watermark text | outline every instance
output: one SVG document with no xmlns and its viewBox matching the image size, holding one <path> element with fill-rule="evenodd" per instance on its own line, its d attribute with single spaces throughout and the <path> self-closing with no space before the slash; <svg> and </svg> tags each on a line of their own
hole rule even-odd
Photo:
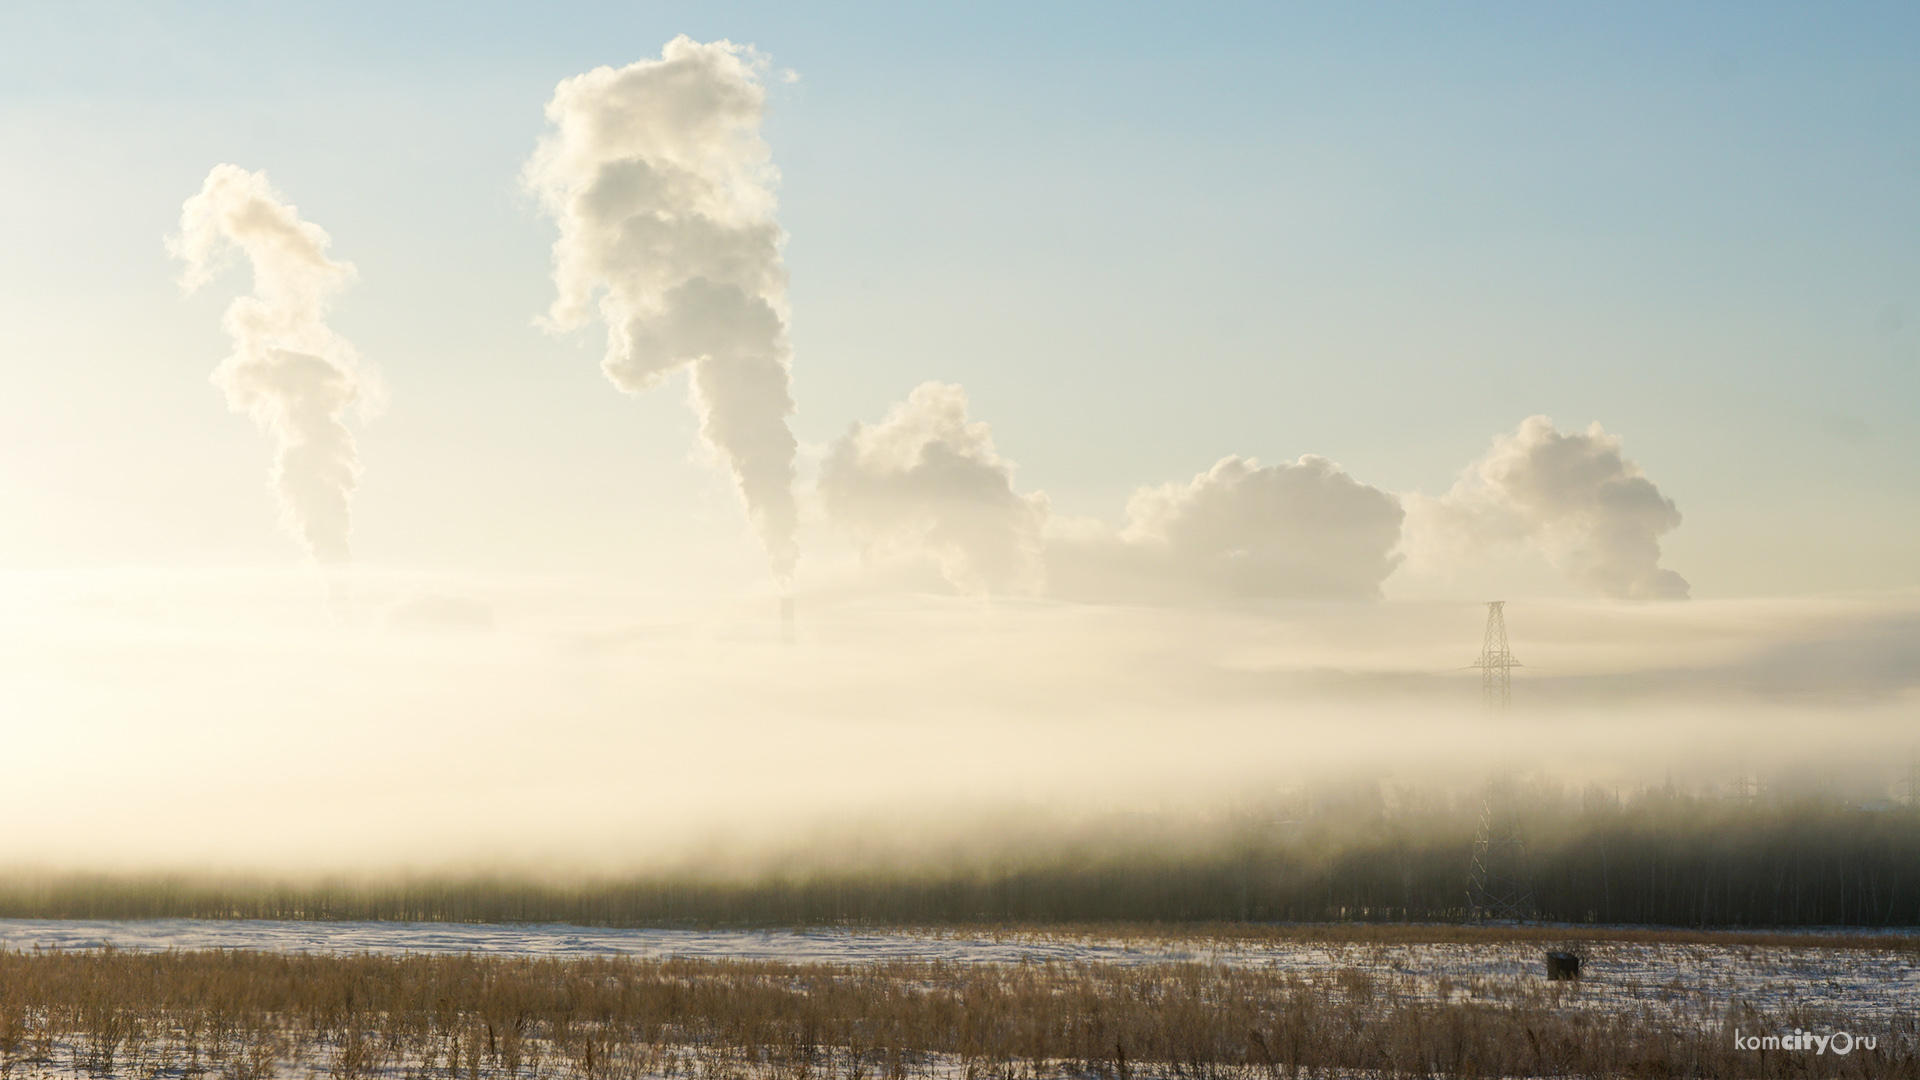
<svg viewBox="0 0 1920 1080">
<path fill-rule="evenodd" d="M 1817 1055 L 1831 1052 L 1837 1055 L 1845 1055 L 1856 1049 L 1872 1050 L 1876 1048 L 1877 1036 L 1857 1035 L 1843 1031 L 1820 1035 L 1797 1028 L 1789 1034 L 1747 1035 L 1736 1029 L 1734 1036 L 1734 1048 L 1745 1050 L 1770 1050 L 1811 1051 Z"/>
</svg>

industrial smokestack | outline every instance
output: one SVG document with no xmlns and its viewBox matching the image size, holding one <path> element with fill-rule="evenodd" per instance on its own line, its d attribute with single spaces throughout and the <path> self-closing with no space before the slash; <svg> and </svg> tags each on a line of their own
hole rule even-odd
<svg viewBox="0 0 1920 1080">
<path fill-rule="evenodd" d="M 795 599 L 793 595 L 785 594 L 779 600 L 782 642 L 792 646 L 795 642 Z"/>
</svg>

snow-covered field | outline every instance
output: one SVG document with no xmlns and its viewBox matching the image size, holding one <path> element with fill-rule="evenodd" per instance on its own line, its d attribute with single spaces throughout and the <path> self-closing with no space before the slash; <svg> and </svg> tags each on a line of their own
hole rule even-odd
<svg viewBox="0 0 1920 1080">
<path fill-rule="evenodd" d="M 243 949 L 324 953 L 471 953 L 508 957 L 589 957 L 727 959 L 851 965 L 890 962 L 1118 964 L 1202 963 L 1277 969 L 1338 999 L 1515 1002 L 1549 998 L 1561 1008 L 1632 1014 L 1690 1025 L 1719 1024 L 1736 1003 L 1773 1016 L 1824 1015 L 1862 1024 L 1920 1012 L 1920 955 L 1901 949 L 1839 949 L 1816 946 L 1591 942 L 1579 946 L 1587 961 L 1579 984 L 1548 984 L 1543 977 L 1543 947 L 1537 943 L 1457 944 L 1378 944 L 1098 938 L 1020 934 L 805 931 L 699 931 L 536 925 L 166 920 L 118 921 L 0 920 L 0 947 L 15 950 L 115 947 L 134 950 Z"/>
<path fill-rule="evenodd" d="M 834 931 L 702 931 L 584 927 L 561 924 L 489 924 L 166 919 L 126 921 L 0 920 L 0 948 L 230 949 L 239 948 L 294 952 L 450 954 L 467 952 L 506 957 L 626 956 L 645 959 L 684 958 L 757 960 L 796 963 L 854 964 L 908 960 L 963 962 L 1080 961 L 1126 963 L 1211 961 L 1226 954 L 1211 948 L 1030 937 L 986 937 Z"/>
</svg>

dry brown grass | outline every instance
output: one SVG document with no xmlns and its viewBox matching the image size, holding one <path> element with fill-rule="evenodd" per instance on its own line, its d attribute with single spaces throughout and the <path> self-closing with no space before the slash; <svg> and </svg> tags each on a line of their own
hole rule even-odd
<svg viewBox="0 0 1920 1080">
<path fill-rule="evenodd" d="M 1153 923 L 1012 924 L 986 929 L 970 927 L 900 928 L 908 932 L 936 935 L 1053 938 L 1106 941 L 1234 945 L 1293 944 L 1420 945 L 1431 944 L 1492 945 L 1504 944 L 1577 945 L 1589 943 L 1738 946 L 1777 948 L 1856 949 L 1920 954 L 1920 933 L 1864 930 L 1809 931 L 1731 930 L 1651 927 L 1614 927 L 1567 924 L 1351 923 L 1205 923 L 1189 924 Z"/>
<path fill-rule="evenodd" d="M 1187 964 L 1154 966 L 883 964 L 854 967 L 737 962 L 284 955 L 252 952 L 125 953 L 0 953 L 0 1077 L 60 1072 L 98 1076 L 262 1078 L 295 1074 L 337 1079 L 686 1077 L 693 1080 L 887 1080 L 926 1076 L 1028 1080 L 1049 1075 L 1114 1080 L 1169 1076 L 1201 1080 L 1270 1080 L 1335 1071 L 1386 1076 L 1801 1076 L 1920 1077 L 1920 1021 L 1907 1017 L 1881 1034 L 1879 1048 L 1842 1057 L 1738 1051 L 1726 1032 L 1693 1030 L 1580 1011 L 1555 983 L 1500 1006 L 1422 1001 L 1356 970 L 1337 973 L 1333 991 L 1279 972 Z M 1725 1020 L 1752 1030 L 1819 1022 L 1812 1016 L 1761 1017 L 1747 1010 Z"/>
</svg>

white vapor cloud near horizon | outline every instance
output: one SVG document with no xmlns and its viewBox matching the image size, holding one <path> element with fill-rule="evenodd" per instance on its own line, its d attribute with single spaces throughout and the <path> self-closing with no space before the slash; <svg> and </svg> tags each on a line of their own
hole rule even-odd
<svg viewBox="0 0 1920 1080">
<path fill-rule="evenodd" d="M 1533 545 L 1569 579 L 1599 595 L 1617 600 L 1686 600 L 1690 585 L 1678 573 L 1660 566 L 1659 538 L 1682 522 L 1678 508 L 1622 450 L 1622 440 L 1594 422 L 1586 431 L 1561 432 L 1547 416 L 1536 415 L 1522 422 L 1514 433 L 1496 437 L 1487 453 L 1467 467 L 1443 497 L 1407 496 L 1411 558 L 1424 568 L 1444 567 L 1484 550 L 1519 544 Z"/>
<path fill-rule="evenodd" d="M 620 389 L 634 394 L 653 388 L 675 372 L 687 369 L 704 439 L 729 464 L 777 578 L 790 583 L 797 557 L 797 510 L 793 490 L 797 444 L 786 423 L 795 406 L 791 393 L 787 277 L 781 253 L 785 237 L 775 218 L 777 175 L 759 128 L 765 107 L 764 58 L 727 40 L 701 44 L 681 35 L 665 46 L 661 59 L 596 69 L 560 82 L 545 110 L 552 129 L 529 160 L 524 179 L 560 227 L 554 250 L 555 300 L 544 321 L 559 331 L 580 327 L 595 311 L 607 326 L 606 374 Z"/>
<path fill-rule="evenodd" d="M 930 382 L 917 387 L 876 425 L 857 424 L 831 447 L 821 467 L 817 490 L 829 519 L 856 539 L 868 559 L 881 564 L 896 558 L 930 557 L 950 583 L 963 591 L 1022 595 L 1040 592 L 1043 583 L 1042 536 L 1048 510 L 1044 494 L 1020 495 L 1013 488 L 1013 465 L 996 453 L 987 424 L 969 420 L 967 396 L 959 386 Z"/>
<path fill-rule="evenodd" d="M 858 543 L 875 569 L 918 561 L 933 565 L 960 592 L 1107 602 L 1177 603 L 1259 599 L 1378 599 L 1386 581 L 1406 564 L 1412 573 L 1436 576 L 1515 547 L 1535 550 L 1581 590 L 1616 600 L 1685 600 L 1687 582 L 1659 564 L 1658 537 L 1679 524 L 1677 508 L 1597 423 L 1584 432 L 1562 432 L 1545 416 L 1530 417 L 1466 469 L 1443 497 L 1392 493 L 1361 483 L 1328 459 L 1312 455 L 1270 466 L 1231 454 L 1187 482 L 1137 488 L 1117 529 L 1096 521 L 1054 519 L 1044 492 L 1018 492 L 1014 464 L 996 452 L 989 424 L 969 417 L 966 393 L 957 385 L 929 382 L 916 388 L 877 424 L 858 423 L 828 449 L 815 491 L 827 520 Z"/>
<path fill-rule="evenodd" d="M 1079 530 L 1059 537 L 1050 545 L 1048 566 L 1058 596 L 1094 600 L 1373 599 L 1396 565 L 1402 512 L 1395 496 L 1358 482 L 1329 460 L 1309 454 L 1294 462 L 1262 466 L 1255 460 L 1229 455 L 1187 483 L 1138 489 L 1128 502 L 1126 526 L 1117 532 Z"/>
<path fill-rule="evenodd" d="M 350 561 L 350 502 L 361 472 L 354 438 L 342 419 L 352 405 L 365 405 L 368 386 L 352 347 L 323 321 L 331 298 L 355 278 L 354 267 L 326 256 L 331 238 L 273 190 L 265 174 L 222 163 L 211 170 L 201 190 L 184 203 L 178 233 L 167 240 L 169 251 L 186 265 L 180 284 L 189 294 L 210 282 L 235 252 L 244 254 L 253 272 L 253 294 L 234 299 L 222 319 L 235 348 L 212 376 L 233 410 L 247 413 L 276 439 L 276 454 L 272 477 L 289 527 L 322 565 L 341 565 Z"/>
</svg>

